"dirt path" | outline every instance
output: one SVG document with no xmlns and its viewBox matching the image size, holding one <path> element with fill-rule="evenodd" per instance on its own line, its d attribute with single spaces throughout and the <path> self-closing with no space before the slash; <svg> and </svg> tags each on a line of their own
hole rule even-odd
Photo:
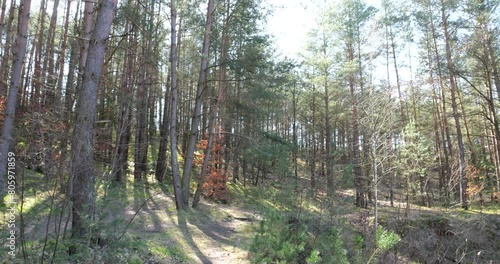
<svg viewBox="0 0 500 264">
<path fill-rule="evenodd" d="M 231 207 L 230 206 L 219 208 L 221 216 L 226 216 L 221 220 L 216 220 L 200 222 L 194 222 L 187 225 L 189 233 L 193 235 L 193 241 L 199 249 L 196 255 L 201 263 L 250 263 L 247 259 L 248 255 L 246 247 L 251 237 L 251 225 L 258 221 L 252 213 L 239 208 Z"/>
<path fill-rule="evenodd" d="M 181 261 L 181 263 L 223 263 L 228 264 L 249 263 L 247 247 L 252 238 L 252 226 L 259 223 L 259 215 L 253 211 L 229 205 L 216 204 L 204 202 L 197 208 L 185 213 L 176 212 L 172 198 L 162 193 L 156 195 L 143 206 L 136 216 L 130 231 L 137 234 L 142 233 L 145 239 L 158 239 L 154 237 L 148 238 L 148 234 L 158 233 L 166 235 L 165 243 L 172 243 L 181 247 L 183 252 L 192 260 L 187 261 Z M 129 210 L 124 213 L 129 217 L 133 216 L 137 211 Z M 159 260 L 160 263 L 172 263 L 177 261 L 167 262 Z"/>
<path fill-rule="evenodd" d="M 175 208 L 175 203 L 172 194 L 157 189 L 141 188 L 126 191 L 116 190 L 120 195 L 114 193 L 109 199 L 97 208 L 96 225 L 100 237 L 110 243 L 115 243 L 124 235 L 121 243 L 129 243 L 119 249 L 128 253 L 118 252 L 112 252 L 120 256 L 134 255 L 144 263 L 211 263 L 215 264 L 220 263 L 228 264 L 249 263 L 247 249 L 253 237 L 253 226 L 258 225 L 260 217 L 257 212 L 233 205 L 218 204 L 203 201 L 197 209 L 190 209 L 185 212 L 178 212 Z M 40 203 L 35 209 L 31 208 L 36 215 L 25 215 L 26 226 L 25 236 L 32 240 L 37 239 L 43 241 L 46 231 L 49 238 L 55 237 L 59 221 L 59 213 L 55 214 L 49 219 L 46 214 L 34 212 L 41 211 L 48 212 L 49 205 L 47 201 Z M 94 253 L 94 263 L 108 263 L 103 258 L 111 248 L 104 243 Z M 67 231 L 71 229 L 71 223 L 66 213 L 62 220 L 61 233 L 68 221 Z M 136 247 L 134 240 L 143 246 L 139 252 Z M 42 250 L 41 246 L 32 252 Z"/>
</svg>

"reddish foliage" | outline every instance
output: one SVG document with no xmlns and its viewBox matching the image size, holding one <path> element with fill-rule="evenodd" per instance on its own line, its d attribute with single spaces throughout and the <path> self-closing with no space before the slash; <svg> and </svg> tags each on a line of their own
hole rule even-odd
<svg viewBox="0 0 500 264">
<path fill-rule="evenodd" d="M 472 200 L 474 196 L 479 194 L 481 204 L 482 203 L 484 202 L 482 190 L 483 191 L 484 188 L 484 180 L 481 174 L 481 170 L 473 165 L 469 165 L 466 170 L 467 172 L 467 182 L 468 180 L 467 189 L 467 196 Z"/>
<path fill-rule="evenodd" d="M 3 124 L 5 108 L 6 106 L 6 98 L 4 96 L 0 96 L 0 124 Z"/>
<path fill-rule="evenodd" d="M 227 181 L 227 177 L 224 173 L 222 168 L 223 160 L 223 154 L 224 148 L 222 145 L 223 137 L 219 135 L 220 136 L 216 136 L 214 143 L 211 150 L 210 160 L 208 166 L 207 173 L 204 177 L 203 190 L 203 194 L 205 197 L 223 202 L 228 202 L 230 198 L 229 191 L 226 185 Z M 200 167 L 203 165 L 203 161 L 205 157 L 204 153 L 208 146 L 208 140 L 204 139 L 199 142 L 197 146 L 202 152 L 196 154 L 195 159 L 195 164 Z"/>
</svg>

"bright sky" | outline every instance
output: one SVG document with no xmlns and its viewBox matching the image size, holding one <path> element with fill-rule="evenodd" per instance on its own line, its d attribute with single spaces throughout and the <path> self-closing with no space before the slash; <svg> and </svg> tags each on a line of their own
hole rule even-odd
<svg viewBox="0 0 500 264">
<path fill-rule="evenodd" d="M 275 7 L 275 11 L 268 19 L 268 33 L 275 36 L 276 44 L 280 53 L 285 56 L 296 59 L 298 58 L 298 53 L 304 50 L 307 40 L 307 34 L 315 25 L 315 19 L 319 12 L 318 2 L 324 2 L 326 1 L 310 0 L 268 0 L 268 3 Z M 380 0 L 366 0 L 367 5 L 378 7 Z M 329 3 L 333 3 L 339 0 L 330 0 Z"/>
<path fill-rule="evenodd" d="M 311 2 L 311 0 L 269 0 L 269 3 L 275 7 L 275 11 L 273 13 L 268 19 L 267 29 L 269 34 L 273 35 L 275 38 L 278 51 L 283 55 L 292 58 L 297 58 L 298 53 L 303 50 L 307 41 L 307 32 L 315 25 L 314 16 L 316 12 L 314 6 Z"/>
<path fill-rule="evenodd" d="M 295 59 L 299 59 L 298 54 L 304 50 L 307 40 L 307 35 L 310 30 L 315 27 L 315 19 L 320 12 L 318 6 L 324 5 L 325 3 L 330 4 L 340 0 L 266 0 L 265 2 L 274 7 L 274 11 L 267 20 L 267 33 L 273 35 L 276 42 L 276 46 L 279 53 L 284 56 Z M 365 0 L 368 5 L 378 7 L 380 0 Z M 40 6 L 40 0 L 32 0 L 33 11 Z M 66 1 L 60 1 L 60 12 L 64 12 Z M 53 1 L 49 1 L 48 9 L 51 10 Z M 76 4 L 73 1 L 73 6 Z"/>
</svg>

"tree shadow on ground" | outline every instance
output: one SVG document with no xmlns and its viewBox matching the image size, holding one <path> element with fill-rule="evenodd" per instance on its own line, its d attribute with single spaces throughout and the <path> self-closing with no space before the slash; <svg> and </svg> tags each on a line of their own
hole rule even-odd
<svg viewBox="0 0 500 264">
<path fill-rule="evenodd" d="M 206 254 L 208 248 L 211 251 L 223 250 L 224 245 L 226 245 L 245 250 L 241 243 L 239 243 L 234 237 L 237 233 L 233 225 L 238 220 L 231 218 L 226 218 L 221 221 L 214 220 L 210 215 L 210 209 L 194 209 L 190 208 L 184 211 L 175 211 L 167 210 L 167 214 L 173 221 L 177 215 L 177 223 L 185 241 L 192 249 L 198 258 L 203 263 L 212 263 L 212 261 Z M 166 186 L 160 185 L 165 196 L 171 199 L 173 204 L 175 204 L 175 200 L 171 192 L 169 192 Z M 209 248 L 205 247 L 200 243 L 209 243 Z M 198 241 L 200 240 L 208 239 L 209 242 Z M 201 233 L 203 234 L 203 237 L 197 238 Z M 202 232 L 200 233 L 195 229 L 197 229 Z M 202 248 L 205 252 L 203 254 Z"/>
<path fill-rule="evenodd" d="M 194 240 L 191 234 L 187 225 L 187 219 L 184 212 L 179 212 L 177 213 L 178 219 L 178 224 L 184 237 L 184 238 L 194 251 L 196 255 L 202 262 L 202 263 L 207 264 L 212 263 L 203 253 L 198 246 Z"/>
</svg>

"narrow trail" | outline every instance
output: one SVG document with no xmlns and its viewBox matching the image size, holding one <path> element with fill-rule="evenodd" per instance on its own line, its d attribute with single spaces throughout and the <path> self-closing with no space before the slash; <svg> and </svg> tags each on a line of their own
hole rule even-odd
<svg viewBox="0 0 500 264">
<path fill-rule="evenodd" d="M 151 253 L 148 259 L 141 259 L 146 263 L 181 263 L 192 264 L 196 263 L 209 264 L 223 263 L 228 264 L 249 263 L 247 248 L 253 237 L 253 227 L 259 223 L 260 217 L 257 212 L 234 205 L 212 203 L 208 201 L 202 201 L 196 210 L 191 208 L 185 212 L 178 212 L 175 208 L 174 198 L 170 193 L 154 192 L 142 188 L 134 192 L 133 196 L 124 197 L 123 201 L 113 200 L 108 205 L 109 211 L 105 211 L 98 214 L 98 224 L 107 231 L 107 238 L 120 237 L 123 233 L 134 240 L 139 240 L 148 245 L 148 249 Z M 47 229 L 47 217 L 37 219 L 30 219 L 25 232 L 27 237 L 34 238 L 43 238 L 47 230 L 49 236 L 55 236 L 57 222 L 53 216 L 50 220 L 49 228 Z M 107 263 L 98 256 L 94 263 Z M 63 226 L 67 219 L 66 215 L 63 220 Z M 69 221 L 68 231 L 71 227 L 71 221 Z M 162 252 L 158 253 L 159 247 Z"/>
<path fill-rule="evenodd" d="M 256 212 L 243 208 L 231 205 L 202 202 L 198 208 L 185 213 L 176 211 L 173 198 L 162 193 L 147 202 L 139 212 L 129 231 L 136 234 L 144 233 L 144 239 L 149 239 L 147 234 L 158 233 L 163 233 L 168 237 L 164 242 L 180 245 L 185 254 L 191 258 L 191 262 L 180 262 L 183 263 L 201 263 L 205 264 L 228 263 L 249 263 L 247 247 L 252 238 L 252 226 L 257 224 L 260 218 Z M 137 212 L 133 210 L 126 210 L 125 215 L 130 218 Z M 159 261 L 159 263 L 179 263 L 174 261 L 170 262 Z"/>
</svg>

